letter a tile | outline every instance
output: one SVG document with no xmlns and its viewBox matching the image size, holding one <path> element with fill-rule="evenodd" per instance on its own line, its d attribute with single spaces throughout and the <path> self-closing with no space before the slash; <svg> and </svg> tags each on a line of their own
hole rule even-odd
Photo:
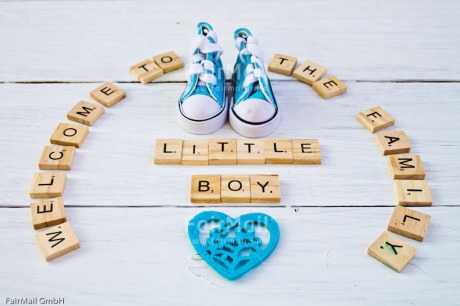
<svg viewBox="0 0 460 306">
<path fill-rule="evenodd" d="M 368 254 L 394 270 L 400 273 L 403 269 L 414 256 L 416 252 L 415 248 L 405 243 L 387 232 L 383 232 L 377 239 L 368 249 Z"/>
<path fill-rule="evenodd" d="M 378 145 L 383 155 L 399 154 L 406 153 L 410 153 L 410 144 L 405 132 L 401 131 L 393 131 L 389 132 L 381 132 L 376 134 L 375 138 Z"/>
</svg>

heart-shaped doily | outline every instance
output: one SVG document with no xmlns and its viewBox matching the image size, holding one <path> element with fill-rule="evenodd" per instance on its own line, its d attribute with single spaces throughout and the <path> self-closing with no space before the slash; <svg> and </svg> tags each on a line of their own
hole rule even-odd
<svg viewBox="0 0 460 306">
<path fill-rule="evenodd" d="M 252 213 L 246 214 L 234 219 L 226 214 L 215 211 L 205 211 L 195 216 L 189 223 L 188 228 L 188 232 L 190 240 L 195 249 L 204 261 L 226 278 L 230 280 L 235 280 L 256 267 L 269 257 L 275 248 L 278 242 L 280 234 L 279 227 L 276 221 L 271 217 L 262 213 Z M 267 229 L 270 236 L 268 241 L 263 241 L 262 237 L 258 237 L 255 229 L 258 226 Z M 212 224 L 218 224 L 207 232 L 205 228 Z"/>
</svg>

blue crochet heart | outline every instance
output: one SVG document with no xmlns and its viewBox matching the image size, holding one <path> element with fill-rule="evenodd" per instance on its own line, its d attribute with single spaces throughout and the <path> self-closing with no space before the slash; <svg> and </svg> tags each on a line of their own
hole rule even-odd
<svg viewBox="0 0 460 306">
<path fill-rule="evenodd" d="M 277 223 L 274 219 L 267 215 L 262 213 L 254 213 L 246 214 L 234 219 L 223 213 L 215 211 L 206 211 L 197 215 L 189 222 L 188 229 L 188 233 L 192 244 L 202 259 L 206 262 L 214 269 L 229 280 L 235 280 L 256 267 L 269 257 L 275 248 L 278 242 L 280 234 L 279 228 Z M 264 227 L 268 230 L 270 237 L 268 243 L 264 243 L 260 237 L 256 236 L 255 225 L 259 225 Z M 203 228 L 206 224 L 218 222 L 218 226 L 211 229 L 208 234 Z M 202 242 L 200 239 L 200 232 L 204 238 Z"/>
</svg>

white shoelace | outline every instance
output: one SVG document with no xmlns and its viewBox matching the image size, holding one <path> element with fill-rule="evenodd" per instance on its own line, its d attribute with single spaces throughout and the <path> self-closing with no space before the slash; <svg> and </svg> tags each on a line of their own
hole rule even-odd
<svg viewBox="0 0 460 306">
<path fill-rule="evenodd" d="M 243 88 L 246 88 L 250 85 L 258 81 L 258 78 L 262 78 L 267 84 L 268 80 L 264 68 L 256 68 L 254 64 L 256 64 L 260 67 L 264 67 L 264 55 L 263 51 L 259 48 L 258 44 L 258 40 L 252 36 L 248 36 L 247 39 L 241 38 L 243 37 L 238 37 L 235 41 L 236 46 L 239 51 L 240 49 L 239 55 L 240 59 L 246 64 L 246 75 L 245 79 L 243 83 Z M 250 63 L 248 63 L 243 55 L 250 55 Z"/>
<path fill-rule="evenodd" d="M 222 53 L 222 49 L 217 43 L 217 36 L 214 31 L 209 31 L 206 36 L 202 35 L 198 35 L 191 43 L 191 53 L 194 53 L 197 48 L 200 53 L 195 54 L 191 57 L 189 66 L 186 72 L 186 77 L 189 82 L 192 75 L 198 75 L 199 85 L 209 84 L 216 85 L 217 81 L 215 74 L 214 62 L 206 59 L 208 53 L 218 52 L 214 59 L 215 60 L 219 59 Z M 213 38 L 214 42 L 215 43 L 211 42 L 209 38 Z"/>
</svg>

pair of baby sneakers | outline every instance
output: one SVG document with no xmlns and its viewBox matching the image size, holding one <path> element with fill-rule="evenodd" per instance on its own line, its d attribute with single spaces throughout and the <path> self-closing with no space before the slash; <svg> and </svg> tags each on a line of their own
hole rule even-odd
<svg viewBox="0 0 460 306">
<path fill-rule="evenodd" d="M 264 65 L 264 54 L 258 46 L 258 42 L 249 30 L 245 28 L 237 29 L 234 34 L 235 43 L 239 53 L 234 68 L 232 80 L 234 92 L 234 96 L 230 104 L 226 95 L 225 74 L 220 57 L 223 52 L 218 43 L 217 35 L 210 24 L 202 22 L 197 25 L 198 34 L 192 43 L 190 63 L 186 71 L 187 85 L 178 102 L 177 112 L 179 121 L 182 127 L 189 132 L 195 134 L 210 134 L 221 128 L 229 117 L 230 124 L 236 132 L 246 137 L 263 137 L 273 132 L 277 127 L 280 120 L 279 107 L 275 99 Z"/>
</svg>

